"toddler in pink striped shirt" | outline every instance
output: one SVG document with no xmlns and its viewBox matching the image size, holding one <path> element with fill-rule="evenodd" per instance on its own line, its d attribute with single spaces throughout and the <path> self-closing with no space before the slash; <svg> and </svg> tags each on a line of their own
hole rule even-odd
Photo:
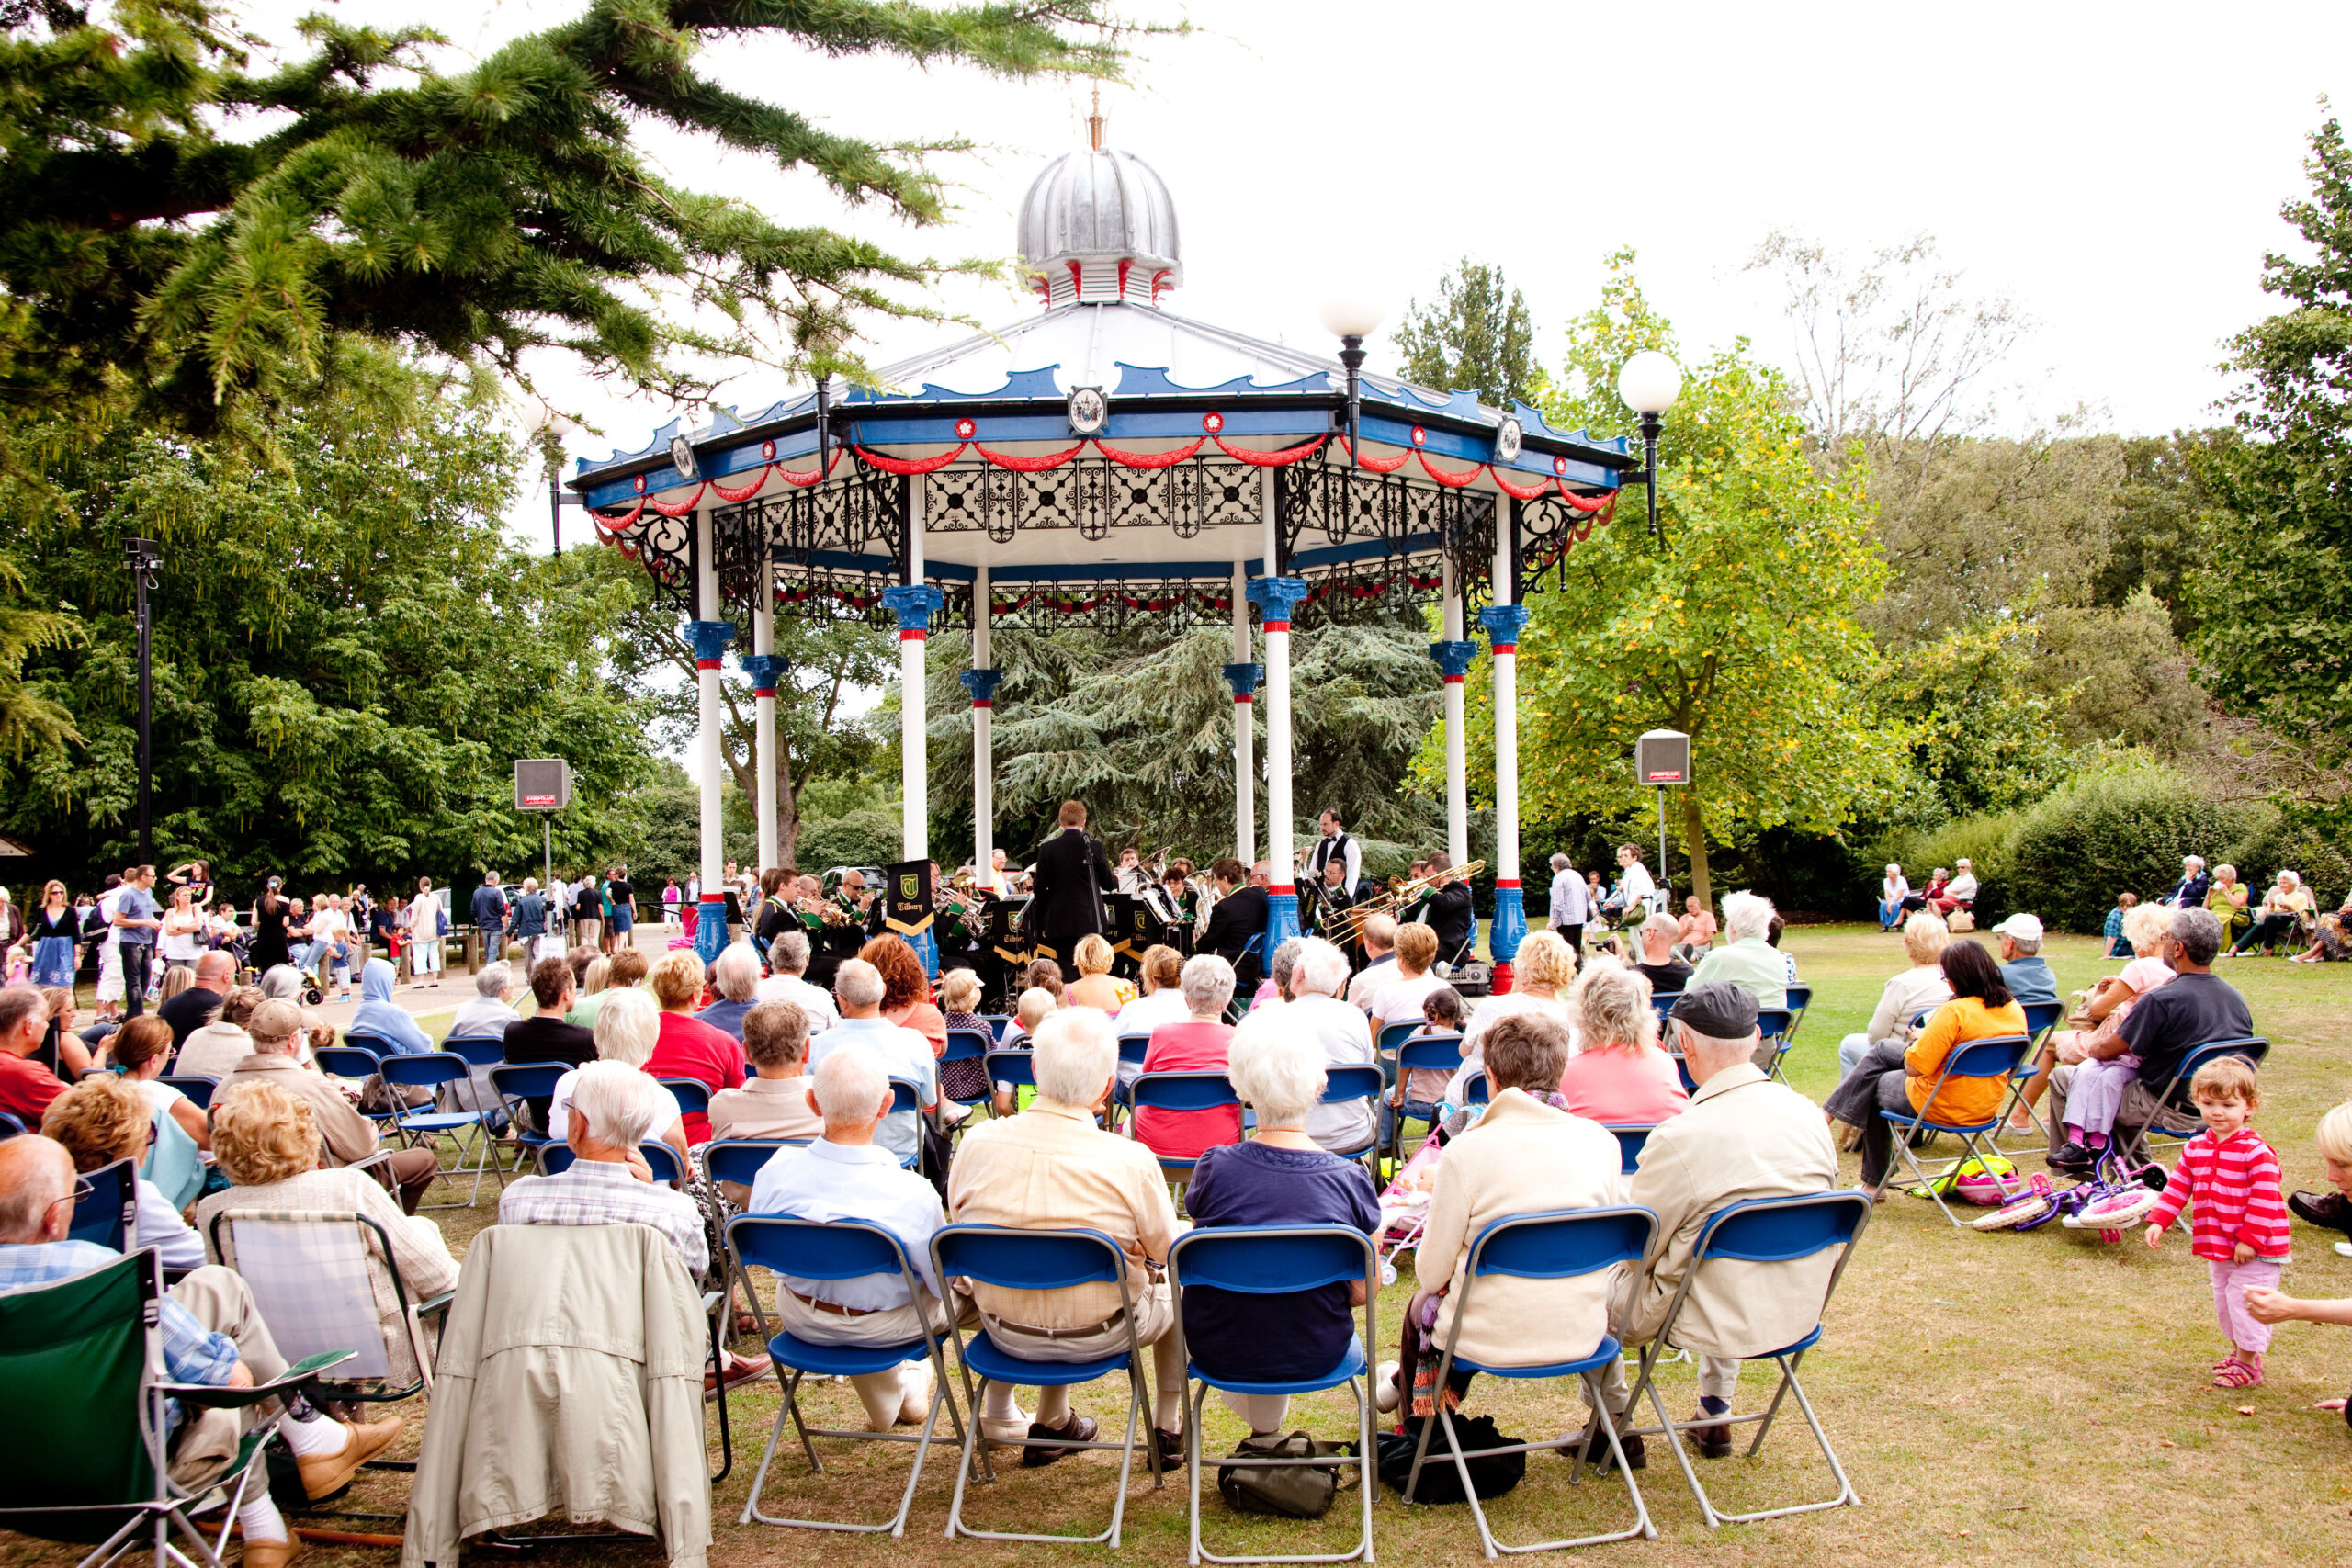
<svg viewBox="0 0 2352 1568">
<path fill-rule="evenodd" d="M 2207 1127 L 2185 1146 L 2145 1233 L 2147 1247 L 2157 1249 L 2167 1228 L 2187 1206 L 2191 1209 L 2192 1253 L 2207 1260 L 2220 1324 L 2232 1347 L 2230 1354 L 2213 1366 L 2212 1387 L 2232 1389 L 2257 1386 L 2263 1382 L 2263 1354 L 2271 1340 L 2271 1327 L 2247 1311 L 2246 1292 L 2275 1290 L 2290 1248 L 2278 1157 L 2248 1123 L 2261 1100 L 2254 1064 L 2233 1055 L 2207 1063 L 2194 1076 L 2189 1091 Z"/>
</svg>

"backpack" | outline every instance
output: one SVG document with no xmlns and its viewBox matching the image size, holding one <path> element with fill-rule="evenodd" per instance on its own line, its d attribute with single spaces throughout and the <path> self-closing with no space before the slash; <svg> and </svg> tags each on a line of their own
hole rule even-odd
<svg viewBox="0 0 2352 1568">
<path fill-rule="evenodd" d="M 1258 1465 L 1244 1462 L 1221 1464 L 1216 1474 L 1216 1486 L 1229 1507 L 1239 1513 L 1319 1519 L 1329 1512 L 1341 1486 L 1341 1465 L 1314 1464 Z M 1302 1430 L 1289 1434 L 1245 1438 L 1230 1457 L 1236 1461 L 1261 1459 L 1353 1458 L 1357 1445 L 1317 1441 Z M 1353 1467 L 1348 1467 L 1351 1484 L 1356 1475 Z"/>
<path fill-rule="evenodd" d="M 1442 1426 L 1431 1439 L 1415 1495 L 1406 1501 L 1425 1504 L 1453 1504 L 1465 1501 L 1452 1449 L 1445 1441 Z M 1396 1432 L 1377 1434 L 1378 1472 L 1383 1483 L 1402 1494 L 1409 1478 L 1421 1426 L 1435 1417 L 1408 1418 Z M 1470 1459 L 1466 1462 L 1475 1494 L 1481 1498 L 1498 1497 L 1513 1490 L 1525 1474 L 1526 1453 L 1519 1452 Z M 1510 1444 L 1521 1440 L 1500 1435 L 1492 1416 L 1482 1415 L 1466 1418 L 1456 1415 L 1452 1423 L 1464 1446 L 1474 1450 Z"/>
</svg>

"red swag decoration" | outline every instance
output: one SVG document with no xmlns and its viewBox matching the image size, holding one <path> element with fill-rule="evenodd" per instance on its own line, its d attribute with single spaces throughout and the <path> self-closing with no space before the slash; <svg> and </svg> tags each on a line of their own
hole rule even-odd
<svg viewBox="0 0 2352 1568">
<path fill-rule="evenodd" d="M 1220 435 L 1213 435 L 1209 438 L 1229 457 L 1252 467 L 1268 468 L 1290 466 L 1311 455 L 1329 439 L 1328 434 L 1294 447 L 1270 453 L 1232 446 Z"/>
<path fill-rule="evenodd" d="M 1093 445 L 1109 459 L 1131 469 L 1154 470 L 1168 468 L 1191 458 L 1197 453 L 1207 438 L 1204 436 L 1186 446 L 1157 454 L 1134 453 L 1112 446 L 1096 438 Z"/>
</svg>

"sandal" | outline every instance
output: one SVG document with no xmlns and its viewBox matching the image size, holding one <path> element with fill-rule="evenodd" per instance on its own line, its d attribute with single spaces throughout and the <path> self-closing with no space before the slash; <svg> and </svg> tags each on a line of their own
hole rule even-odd
<svg viewBox="0 0 2352 1568">
<path fill-rule="evenodd" d="M 2217 1370 L 2211 1382 L 2212 1387 L 2223 1389 L 2239 1389 L 2262 1386 L 2264 1379 L 2261 1371 L 2242 1362 L 2232 1360 Z"/>
</svg>

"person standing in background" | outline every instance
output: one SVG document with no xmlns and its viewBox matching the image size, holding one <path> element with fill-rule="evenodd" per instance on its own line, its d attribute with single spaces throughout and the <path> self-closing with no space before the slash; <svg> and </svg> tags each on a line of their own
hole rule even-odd
<svg viewBox="0 0 2352 1568">
<path fill-rule="evenodd" d="M 1580 967 L 1582 932 L 1592 913 L 1588 898 L 1588 883 L 1574 868 L 1567 854 L 1555 852 L 1550 862 L 1553 873 L 1547 919 L 1550 929 L 1561 935 Z"/>
<path fill-rule="evenodd" d="M 429 877 L 419 877 L 416 894 L 406 910 L 405 932 L 410 947 L 413 983 L 438 987 L 443 964 L 442 939 L 444 917 L 439 897 L 434 890 Z"/>
<path fill-rule="evenodd" d="M 628 877 L 626 865 L 614 867 L 605 886 L 605 896 L 609 910 L 605 951 L 609 953 L 629 946 L 633 940 L 634 912 L 634 888 Z"/>
<path fill-rule="evenodd" d="M 158 931 L 161 927 L 160 912 L 151 894 L 156 873 L 153 864 L 127 868 L 112 920 L 122 962 L 126 1017 L 139 1017 L 145 1011 Z"/>
</svg>

